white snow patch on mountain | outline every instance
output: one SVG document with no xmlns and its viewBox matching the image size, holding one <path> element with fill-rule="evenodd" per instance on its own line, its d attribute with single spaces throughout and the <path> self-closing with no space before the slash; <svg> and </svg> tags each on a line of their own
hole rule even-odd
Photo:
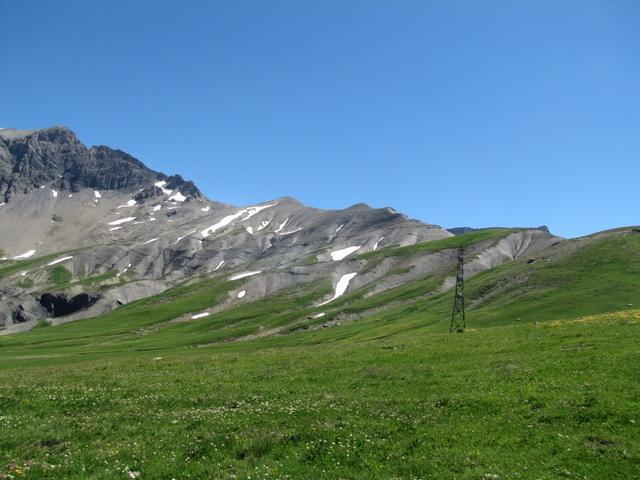
<svg viewBox="0 0 640 480">
<path fill-rule="evenodd" d="M 244 290 L 240 291 L 237 295 L 238 300 L 239 299 L 243 298 L 246 294 L 246 290 Z"/>
<path fill-rule="evenodd" d="M 58 196 L 58 191 L 57 191 L 53 189 L 51 189 L 52 194 L 54 198 L 57 198 Z"/>
<path fill-rule="evenodd" d="M 153 185 L 159 188 L 163 191 L 163 193 L 168 195 L 172 193 L 172 190 L 164 188 L 164 187 L 167 183 L 165 180 L 157 182 Z"/>
<path fill-rule="evenodd" d="M 210 315 L 210 313 L 208 312 L 204 312 L 192 316 L 191 319 L 196 319 L 206 317 Z"/>
<path fill-rule="evenodd" d="M 213 233 L 218 230 L 228 225 L 236 219 L 240 217 L 245 214 L 246 210 L 243 209 L 234 214 L 228 215 L 215 224 L 201 231 L 202 237 L 206 238 Z"/>
<path fill-rule="evenodd" d="M 179 236 L 177 240 L 174 243 L 176 244 L 182 240 L 183 239 L 192 234 L 196 232 L 198 230 L 194 230 L 187 233 L 183 236 Z"/>
<path fill-rule="evenodd" d="M 116 277 L 120 277 L 122 275 L 126 273 L 131 266 L 131 263 L 129 263 L 124 269 L 123 271 L 118 273 L 116 276 Z"/>
<path fill-rule="evenodd" d="M 344 224 L 342 224 L 336 228 L 334 235 L 337 235 L 339 232 L 344 226 Z"/>
<path fill-rule="evenodd" d="M 162 206 L 160 205 L 155 205 L 152 210 L 153 212 L 161 210 Z"/>
<path fill-rule="evenodd" d="M 222 267 L 225 262 L 225 260 L 221 260 L 217 266 L 212 270 L 215 271 L 216 271 Z"/>
<path fill-rule="evenodd" d="M 267 227 L 271 222 L 273 220 L 271 219 L 267 220 L 262 221 L 260 225 L 257 229 L 257 231 L 260 231 Z"/>
<path fill-rule="evenodd" d="M 230 281 L 232 281 L 252 276 L 262 273 L 262 271 L 250 271 L 248 272 L 243 272 L 235 275 L 230 278 Z"/>
<path fill-rule="evenodd" d="M 136 200 L 132 199 L 125 204 L 117 207 L 118 209 L 123 208 L 132 207 L 136 205 Z"/>
<path fill-rule="evenodd" d="M 210 210 L 210 206 L 205 206 L 207 207 L 203 207 L 202 206 L 201 211 L 206 212 L 208 212 Z"/>
<path fill-rule="evenodd" d="M 120 229 L 123 227 L 119 227 L 120 226 L 116 227 L 113 227 L 108 230 L 110 231 L 115 231 Z"/>
<path fill-rule="evenodd" d="M 378 247 L 380 243 L 385 237 L 386 236 L 382 236 L 374 245 L 373 247 L 373 251 L 377 250 Z"/>
<path fill-rule="evenodd" d="M 132 221 L 136 219 L 136 217 L 127 217 L 125 218 L 119 219 L 108 223 L 108 225 L 114 226 L 112 225 L 118 225 Z"/>
<path fill-rule="evenodd" d="M 98 190 L 94 191 L 94 195 L 96 199 L 97 199 L 101 198 L 101 194 Z"/>
<path fill-rule="evenodd" d="M 2 206 L 6 204 L 6 202 L 2 202 L 1 204 L 0 202 L 0 206 Z"/>
<path fill-rule="evenodd" d="M 36 253 L 36 250 L 30 250 L 22 254 L 12 257 L 12 260 L 17 260 L 31 257 L 32 256 Z"/>
<path fill-rule="evenodd" d="M 248 207 L 248 208 L 244 210 L 246 211 L 247 215 L 246 217 L 241 220 L 245 221 L 249 219 L 261 211 L 266 209 L 277 205 L 277 201 L 276 203 L 258 206 Z"/>
<path fill-rule="evenodd" d="M 157 237 L 158 238 L 154 238 L 147 241 L 143 243 L 142 244 L 142 245 L 146 245 L 156 241 L 160 239 Z"/>
<path fill-rule="evenodd" d="M 253 227 L 249 226 L 247 228 L 246 226 L 246 230 L 249 234 L 253 235 L 254 233 Z"/>
<path fill-rule="evenodd" d="M 184 202 L 187 198 L 181 192 L 177 192 L 177 193 L 170 197 L 169 196 L 169 200 L 172 200 L 176 202 Z"/>
<path fill-rule="evenodd" d="M 343 259 L 347 257 L 349 255 L 360 249 L 362 245 L 358 246 L 353 246 L 338 250 L 336 250 L 329 253 L 334 261 L 338 261 Z"/>
<path fill-rule="evenodd" d="M 312 316 L 313 319 L 314 317 L 314 319 L 323 317 L 327 314 L 324 312 L 320 312 L 322 313 L 318 313 Z"/>
<path fill-rule="evenodd" d="M 352 272 L 354 273 L 349 273 L 342 276 L 339 280 L 336 286 L 334 295 L 331 299 L 321 303 L 317 305 L 319 306 L 324 305 L 338 298 L 343 295 L 346 291 L 348 287 L 350 282 L 357 274 L 357 272 Z"/>
<path fill-rule="evenodd" d="M 73 194 L 69 194 L 68 197 L 68 198 L 72 198 L 73 196 Z"/>
<path fill-rule="evenodd" d="M 284 220 L 275 231 L 275 233 L 278 233 L 282 231 L 288 222 L 289 220 L 289 218 L 288 218 Z"/>
<path fill-rule="evenodd" d="M 65 257 L 64 257 L 54 260 L 47 264 L 47 266 L 52 266 L 70 259 L 75 258 L 72 256 L 67 256 Z"/>
<path fill-rule="evenodd" d="M 299 231 L 303 230 L 303 227 L 301 227 L 299 228 L 285 232 L 282 232 L 278 234 L 282 236 L 288 235 L 299 232 Z"/>
</svg>

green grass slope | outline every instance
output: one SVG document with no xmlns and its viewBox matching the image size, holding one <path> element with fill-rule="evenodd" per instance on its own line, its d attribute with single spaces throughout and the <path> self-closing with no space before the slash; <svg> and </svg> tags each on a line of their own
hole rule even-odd
<svg viewBox="0 0 640 480">
<path fill-rule="evenodd" d="M 368 285 L 323 307 L 313 307 L 317 300 L 331 289 L 329 285 L 314 284 L 304 285 L 272 297 L 236 306 L 197 321 L 173 322 L 176 317 L 184 317 L 218 305 L 239 282 L 226 282 L 224 275 L 190 285 L 176 288 L 156 296 L 133 303 L 102 316 L 25 334 L 0 337 L 0 357 L 24 354 L 67 354 L 106 351 L 157 349 L 203 345 L 259 337 L 258 345 L 314 344 L 348 338 L 369 339 L 414 329 L 426 329 L 433 332 L 447 332 L 451 302 L 451 292 L 436 293 L 447 274 L 440 273 L 367 297 Z M 640 234 L 629 229 L 592 238 L 562 243 L 543 252 L 534 263 L 525 260 L 509 263 L 474 276 L 466 284 L 466 296 L 469 325 L 475 328 L 535 321 L 542 321 L 623 310 L 640 305 Z M 328 321 L 340 323 L 339 327 L 320 329 L 316 327 Z M 314 314 L 325 312 L 323 318 L 313 319 Z M 279 335 L 264 341 L 269 335 Z"/>
<path fill-rule="evenodd" d="M 554 479 L 558 478 L 631 479 L 640 476 L 639 354 L 640 312 L 636 311 L 573 320 L 471 330 L 459 336 L 418 330 L 376 340 L 331 342 L 320 345 L 256 349 L 249 343 L 157 353 L 114 353 L 72 364 L 57 358 L 35 358 L 3 363 L 0 373 L 0 477 L 38 479 L 162 479 L 211 478 L 368 479 L 372 478 L 441 479 Z"/>
</svg>

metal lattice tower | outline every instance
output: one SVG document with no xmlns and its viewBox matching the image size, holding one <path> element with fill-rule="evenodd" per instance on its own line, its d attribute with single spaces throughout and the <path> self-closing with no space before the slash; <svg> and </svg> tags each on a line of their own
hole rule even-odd
<svg viewBox="0 0 640 480">
<path fill-rule="evenodd" d="M 452 312 L 450 328 L 450 333 L 456 332 L 457 333 L 462 333 L 466 327 L 465 313 L 464 296 L 464 251 L 462 246 L 458 250 L 458 261 L 456 279 L 455 294 Z"/>
</svg>

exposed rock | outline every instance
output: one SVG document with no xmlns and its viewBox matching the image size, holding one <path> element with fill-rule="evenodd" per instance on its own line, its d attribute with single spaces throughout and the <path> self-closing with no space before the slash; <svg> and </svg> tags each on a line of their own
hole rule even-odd
<svg viewBox="0 0 640 480">
<path fill-rule="evenodd" d="M 18 305 L 17 307 L 12 313 L 13 322 L 16 323 L 23 323 L 32 320 L 31 316 L 27 313 L 23 306 L 24 305 Z"/>
<path fill-rule="evenodd" d="M 103 146 L 95 146 L 88 148 L 79 141 L 73 132 L 64 127 L 52 127 L 19 135 L 15 134 L 15 130 L 0 130 L 0 201 L 9 201 L 18 193 L 26 193 L 45 185 L 61 190 L 77 191 L 82 188 L 91 188 L 99 190 L 115 190 L 146 186 L 164 178 L 176 188 L 180 188 L 185 196 L 200 197 L 200 193 L 192 182 L 186 182 L 180 176 L 167 177 L 146 167 L 143 163 L 123 151 Z"/>
<path fill-rule="evenodd" d="M 92 306 L 99 298 L 90 295 L 86 293 L 81 293 L 70 298 L 64 294 L 55 294 L 45 293 L 40 297 L 39 302 L 47 311 L 52 317 L 55 317 L 67 315 L 77 312 L 79 310 Z"/>
</svg>

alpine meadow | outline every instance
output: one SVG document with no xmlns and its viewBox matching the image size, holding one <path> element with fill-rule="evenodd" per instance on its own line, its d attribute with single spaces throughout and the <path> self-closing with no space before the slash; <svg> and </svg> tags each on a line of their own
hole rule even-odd
<svg viewBox="0 0 640 480">
<path fill-rule="evenodd" d="M 0 1 L 0 40 L 4 46 L 0 84 L 0 231 L 0 480 L 202 480 L 206 479 L 297 480 L 631 480 L 640 478 L 640 229 L 638 212 L 640 77 L 638 58 L 640 4 L 628 0 L 507 1 L 223 1 Z"/>
</svg>

